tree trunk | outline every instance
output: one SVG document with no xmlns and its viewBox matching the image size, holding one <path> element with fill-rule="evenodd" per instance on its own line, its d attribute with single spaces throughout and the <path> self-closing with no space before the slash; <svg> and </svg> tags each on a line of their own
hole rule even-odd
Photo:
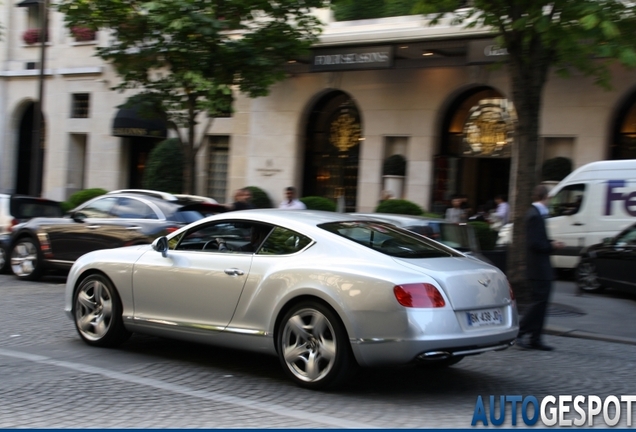
<svg viewBox="0 0 636 432">
<path fill-rule="evenodd" d="M 195 140 L 196 117 L 197 113 L 195 109 L 196 97 L 192 95 L 188 95 L 188 116 L 187 139 L 184 143 L 184 159 L 185 163 L 184 170 L 184 193 L 189 194 L 194 194 L 196 190 L 195 184 L 196 176 L 196 161 Z"/>
<path fill-rule="evenodd" d="M 522 56 L 511 55 L 509 67 L 512 80 L 512 98 L 519 119 L 516 125 L 511 171 L 513 229 L 511 243 L 508 248 L 507 274 L 519 303 L 523 304 L 530 302 L 530 294 L 526 278 L 526 258 L 525 215 L 532 201 L 531 196 L 533 188 L 538 184 L 538 171 L 540 114 L 542 101 L 542 93 L 547 77 L 549 66 L 549 51 L 538 43 L 534 44 L 530 43 Z"/>
</svg>

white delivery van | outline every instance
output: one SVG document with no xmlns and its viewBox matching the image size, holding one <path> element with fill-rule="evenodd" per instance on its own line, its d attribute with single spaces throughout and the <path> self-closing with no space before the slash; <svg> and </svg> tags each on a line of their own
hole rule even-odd
<svg viewBox="0 0 636 432">
<path fill-rule="evenodd" d="M 549 203 L 550 215 L 546 222 L 549 238 L 566 243 L 566 247 L 556 251 L 552 258 L 553 266 L 559 268 L 575 268 L 579 261 L 579 253 L 583 247 L 602 242 L 604 238 L 612 237 L 628 226 L 636 222 L 636 159 L 631 160 L 618 160 L 593 162 L 576 169 L 551 190 Z"/>
</svg>

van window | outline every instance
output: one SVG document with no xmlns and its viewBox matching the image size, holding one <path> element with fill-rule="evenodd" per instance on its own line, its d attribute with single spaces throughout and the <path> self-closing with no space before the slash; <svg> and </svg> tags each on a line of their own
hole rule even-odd
<svg viewBox="0 0 636 432">
<path fill-rule="evenodd" d="M 555 196 L 551 198 L 549 203 L 550 217 L 569 215 L 573 215 L 579 212 L 583 204 L 586 184 L 576 184 L 567 186 L 560 190 Z"/>
</svg>

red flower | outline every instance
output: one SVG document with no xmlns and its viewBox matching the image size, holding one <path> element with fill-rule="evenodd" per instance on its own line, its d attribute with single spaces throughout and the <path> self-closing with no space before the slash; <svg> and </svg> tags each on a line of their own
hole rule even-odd
<svg viewBox="0 0 636 432">
<path fill-rule="evenodd" d="M 71 33 L 74 37 L 76 41 L 80 42 L 91 41 L 95 40 L 95 30 L 85 27 L 80 26 L 76 26 L 71 28 Z"/>
<path fill-rule="evenodd" d="M 40 42 L 40 29 L 36 28 L 32 29 L 30 29 L 26 30 L 23 34 L 23 39 L 25 43 L 30 45 L 35 43 Z"/>
</svg>

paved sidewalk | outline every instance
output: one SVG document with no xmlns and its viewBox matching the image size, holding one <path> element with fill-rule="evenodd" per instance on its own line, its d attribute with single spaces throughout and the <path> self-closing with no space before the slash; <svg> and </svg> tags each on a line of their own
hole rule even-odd
<svg viewBox="0 0 636 432">
<path fill-rule="evenodd" d="M 608 289 L 600 293 L 580 293 L 575 283 L 570 281 L 556 281 L 554 287 L 549 307 L 545 330 L 547 334 L 636 345 L 636 328 L 633 324 L 636 316 L 636 294 L 626 293 Z"/>
</svg>

